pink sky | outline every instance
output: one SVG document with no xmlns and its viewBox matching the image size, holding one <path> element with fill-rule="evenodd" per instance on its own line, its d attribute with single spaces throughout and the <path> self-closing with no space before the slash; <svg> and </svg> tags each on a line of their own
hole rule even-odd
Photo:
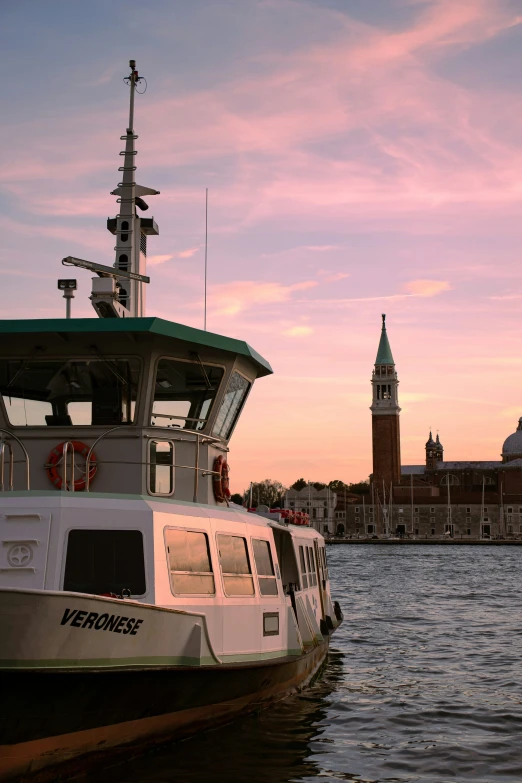
<svg viewBox="0 0 522 783">
<path fill-rule="evenodd" d="M 234 491 L 267 477 L 291 484 L 296 478 L 361 480 L 371 472 L 370 377 L 379 337 L 381 311 L 387 313 L 388 331 L 399 374 L 403 463 L 421 463 L 429 427 L 439 431 L 447 459 L 498 459 L 503 441 L 522 414 L 520 333 L 522 218 L 522 3 L 518 0 L 239 0 L 153 3 L 144 15 L 138 2 L 103 4 L 97 0 L 86 9 L 51 1 L 43 5 L 14 4 L 5 13 L 1 39 L 9 73 L 2 120 L 0 281 L 2 318 L 60 316 L 64 306 L 55 289 L 62 256 L 70 254 L 112 264 L 114 241 L 103 225 L 117 207 L 109 193 L 117 184 L 119 137 L 126 127 L 126 92 L 121 81 L 131 56 L 148 80 L 148 92 L 137 99 L 138 182 L 162 191 L 150 203 L 161 234 L 149 242 L 151 285 L 148 294 L 148 313 L 201 327 L 205 187 L 209 187 L 209 330 L 245 339 L 271 362 L 275 375 L 258 381 L 231 443 L 231 478 Z M 80 272 L 74 315 L 95 317 L 88 300 L 90 278 Z"/>
</svg>

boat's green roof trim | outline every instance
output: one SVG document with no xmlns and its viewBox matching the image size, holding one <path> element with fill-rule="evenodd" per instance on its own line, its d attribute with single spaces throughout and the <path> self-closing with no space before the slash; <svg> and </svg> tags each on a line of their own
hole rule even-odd
<svg viewBox="0 0 522 783">
<path fill-rule="evenodd" d="M 89 318 L 73 319 L 38 319 L 0 320 L 0 334 L 29 334 L 62 333 L 73 334 L 142 333 L 146 332 L 189 342 L 194 344 L 245 356 L 253 360 L 259 367 L 259 376 L 271 374 L 273 370 L 267 361 L 244 341 L 205 331 L 155 317 L 142 317 L 144 318 L 106 319 Z"/>
<path fill-rule="evenodd" d="M 377 355 L 375 362 L 376 365 L 395 365 L 386 331 L 385 320 L 385 315 L 383 314 L 382 328 L 380 340 Z"/>
</svg>

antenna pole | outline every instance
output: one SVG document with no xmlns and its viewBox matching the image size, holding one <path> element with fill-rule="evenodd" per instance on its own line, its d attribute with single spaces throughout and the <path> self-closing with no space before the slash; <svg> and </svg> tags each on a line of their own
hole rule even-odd
<svg viewBox="0 0 522 783">
<path fill-rule="evenodd" d="M 204 270 L 204 330 L 207 331 L 207 269 L 208 247 L 208 186 L 206 189 L 205 217 L 205 247 Z"/>
<path fill-rule="evenodd" d="M 129 78 L 130 94 L 129 119 L 128 129 L 132 132 L 134 129 L 134 103 L 136 84 L 139 78 L 138 73 L 135 66 L 136 65 L 134 60 L 130 60 L 131 73 Z"/>
</svg>

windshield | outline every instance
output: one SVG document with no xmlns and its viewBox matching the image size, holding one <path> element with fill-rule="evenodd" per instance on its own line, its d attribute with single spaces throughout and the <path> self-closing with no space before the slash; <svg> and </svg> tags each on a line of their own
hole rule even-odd
<svg viewBox="0 0 522 783">
<path fill-rule="evenodd" d="M 206 426 L 211 407 L 224 374 L 222 368 L 196 362 L 187 362 L 170 359 L 159 360 L 156 377 L 154 399 L 151 424 L 158 426 L 196 430 L 202 430 Z"/>
<path fill-rule="evenodd" d="M 241 375 L 236 370 L 230 378 L 221 406 L 217 415 L 212 434 L 227 439 L 229 438 L 231 434 L 249 390 L 251 384 Z"/>
<path fill-rule="evenodd" d="M 97 358 L 90 360 L 0 360 L 0 391 L 10 424 L 20 426 L 118 425 L 132 422 L 135 408 L 139 375 L 139 361 L 133 358 L 123 360 L 119 359 Z"/>
</svg>

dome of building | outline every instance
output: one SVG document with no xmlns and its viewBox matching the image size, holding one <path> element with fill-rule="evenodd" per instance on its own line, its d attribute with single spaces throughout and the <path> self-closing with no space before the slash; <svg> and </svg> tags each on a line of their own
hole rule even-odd
<svg viewBox="0 0 522 783">
<path fill-rule="evenodd" d="M 505 462 L 522 456 L 522 416 L 519 420 L 517 430 L 505 440 L 502 449 L 502 456 Z"/>
</svg>

